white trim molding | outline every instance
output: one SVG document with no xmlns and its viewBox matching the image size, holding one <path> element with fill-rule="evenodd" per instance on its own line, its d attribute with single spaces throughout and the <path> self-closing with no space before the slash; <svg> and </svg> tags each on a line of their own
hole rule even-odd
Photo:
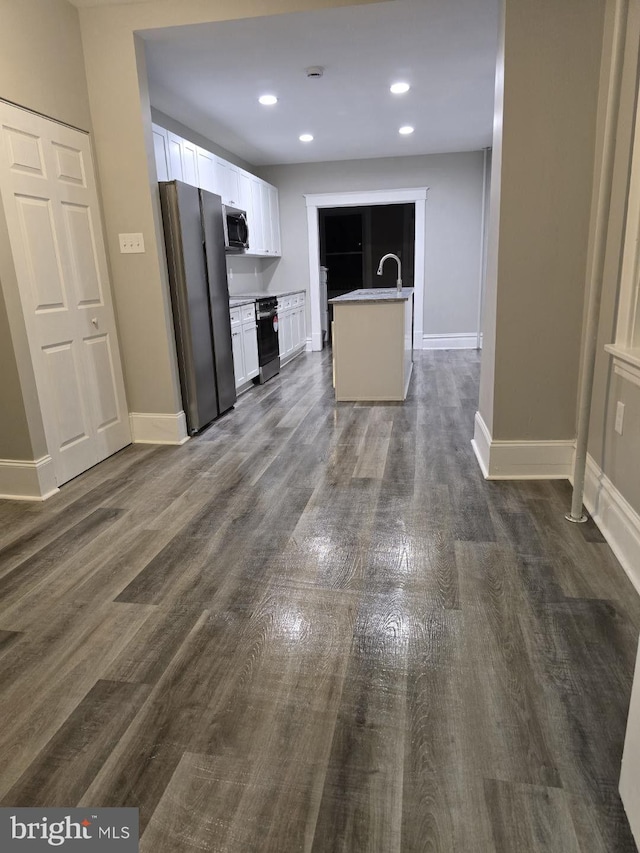
<svg viewBox="0 0 640 853">
<path fill-rule="evenodd" d="M 181 445 L 190 439 L 187 432 L 186 417 L 183 410 L 175 414 L 141 413 L 130 412 L 129 416 L 133 443 L 154 444 Z"/>
<path fill-rule="evenodd" d="M 311 329 L 311 351 L 321 351 L 323 347 L 320 308 L 320 278 L 319 209 L 324 208 L 414 203 L 415 207 L 414 295 L 414 349 L 421 349 L 423 344 L 423 327 L 425 278 L 426 204 L 428 187 L 413 188 L 352 191 L 326 193 L 304 194 L 307 210 L 307 227 L 309 254 L 309 286 Z"/>
<path fill-rule="evenodd" d="M 586 462 L 584 504 L 601 531 L 638 593 L 640 593 L 640 516 L 623 496 L 589 454 Z"/>
<path fill-rule="evenodd" d="M 640 348 L 627 348 L 613 344 L 611 345 L 605 345 L 605 349 L 613 358 L 613 364 L 614 372 L 630 382 L 640 387 Z"/>
<path fill-rule="evenodd" d="M 44 501 L 59 491 L 55 477 L 55 473 L 52 458 L 48 455 L 36 460 L 0 460 L 0 499 L 9 500 L 34 501 Z"/>
<path fill-rule="evenodd" d="M 572 473 L 575 447 L 575 442 L 571 440 L 561 441 L 515 441 L 493 440 L 490 432 L 480 413 L 476 411 L 474 435 L 472 446 L 485 479 L 569 479 Z"/>
<path fill-rule="evenodd" d="M 434 334 L 424 334 L 422 341 L 422 350 L 428 350 L 472 349 L 478 349 L 478 337 L 477 333 L 451 333 L 446 335 Z"/>
</svg>

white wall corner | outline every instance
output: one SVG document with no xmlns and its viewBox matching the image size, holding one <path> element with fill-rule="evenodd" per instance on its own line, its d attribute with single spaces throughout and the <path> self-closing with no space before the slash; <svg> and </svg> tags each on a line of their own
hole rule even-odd
<svg viewBox="0 0 640 853">
<path fill-rule="evenodd" d="M 571 440 L 563 441 L 502 441 L 493 439 L 481 415 L 476 412 L 474 435 L 472 445 L 485 479 L 569 479 L 572 473 L 575 448 L 575 442 Z"/>
<path fill-rule="evenodd" d="M 452 333 L 447 335 L 433 334 L 424 334 L 422 340 L 422 349 L 427 350 L 471 349 L 477 349 L 478 345 L 478 335 L 475 333 Z"/>
<path fill-rule="evenodd" d="M 479 411 L 475 413 L 474 428 L 474 437 L 471 443 L 475 454 L 484 477 L 489 479 L 489 467 L 491 440 L 491 435 L 486 424 Z"/>
<path fill-rule="evenodd" d="M 133 443 L 177 445 L 185 443 L 189 438 L 184 410 L 174 414 L 142 413 L 131 412 L 129 416 Z"/>
<path fill-rule="evenodd" d="M 628 502 L 589 454 L 587 461 L 585 476 L 584 504 L 599 528 L 636 589 L 640 595 L 640 516 Z"/>
<path fill-rule="evenodd" d="M 52 458 L 48 455 L 36 460 L 0 460 L 0 499 L 30 501 L 43 501 L 55 494 L 59 491 L 56 480 Z"/>
</svg>

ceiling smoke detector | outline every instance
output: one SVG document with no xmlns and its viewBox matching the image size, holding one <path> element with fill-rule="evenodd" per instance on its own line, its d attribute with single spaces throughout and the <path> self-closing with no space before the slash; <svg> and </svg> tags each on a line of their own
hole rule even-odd
<svg viewBox="0 0 640 853">
<path fill-rule="evenodd" d="M 316 79 L 322 77 L 324 72 L 324 68 L 320 66 L 312 66 L 305 69 L 307 77 Z"/>
</svg>

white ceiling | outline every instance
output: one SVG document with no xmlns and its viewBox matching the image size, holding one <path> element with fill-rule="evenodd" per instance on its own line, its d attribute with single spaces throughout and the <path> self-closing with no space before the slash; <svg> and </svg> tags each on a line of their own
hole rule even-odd
<svg viewBox="0 0 640 853">
<path fill-rule="evenodd" d="M 151 103 L 159 109 L 255 165 L 399 156 L 480 149 L 491 144 L 499 0 L 394 0 L 387 2 L 159 30 L 145 31 Z M 388 85 L 401 78 L 413 86 L 406 95 L 393 96 Z M 262 107 L 256 100 L 264 91 L 276 94 L 280 100 L 275 107 Z M 305 68 L 315 65 L 325 66 L 322 79 L 307 79 Z M 397 129 L 408 123 L 416 128 L 411 136 L 400 136 Z M 297 139 L 302 132 L 313 133 L 314 141 L 305 145 Z M 96 3 L 101 0 L 73 0 L 78 4 Z"/>
</svg>

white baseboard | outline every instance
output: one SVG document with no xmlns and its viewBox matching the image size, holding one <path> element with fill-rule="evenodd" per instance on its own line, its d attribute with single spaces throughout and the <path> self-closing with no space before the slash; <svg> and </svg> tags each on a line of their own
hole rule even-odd
<svg viewBox="0 0 640 853">
<path fill-rule="evenodd" d="M 422 350 L 428 350 L 467 349 L 476 349 L 478 344 L 477 334 L 459 333 L 455 333 L 446 335 L 424 334 L 422 338 Z"/>
<path fill-rule="evenodd" d="M 493 440 L 489 430 L 480 413 L 476 411 L 474 435 L 472 445 L 485 479 L 567 479 L 572 475 L 575 446 L 574 441 L 509 441 Z"/>
<path fill-rule="evenodd" d="M 59 491 L 56 481 L 52 458 L 48 455 L 36 460 L 0 460 L 0 499 L 30 501 L 43 501 L 55 494 Z"/>
<path fill-rule="evenodd" d="M 180 445 L 189 440 L 187 430 L 185 413 L 181 411 L 175 414 L 138 413 L 132 412 L 129 415 L 133 443 Z"/>
<path fill-rule="evenodd" d="M 585 476 L 584 504 L 599 528 L 636 589 L 640 594 L 640 516 L 603 472 L 591 456 L 588 455 Z"/>
<path fill-rule="evenodd" d="M 308 352 L 312 352 L 313 350 L 312 342 L 312 338 L 307 336 L 306 340 L 305 351 Z"/>
</svg>

